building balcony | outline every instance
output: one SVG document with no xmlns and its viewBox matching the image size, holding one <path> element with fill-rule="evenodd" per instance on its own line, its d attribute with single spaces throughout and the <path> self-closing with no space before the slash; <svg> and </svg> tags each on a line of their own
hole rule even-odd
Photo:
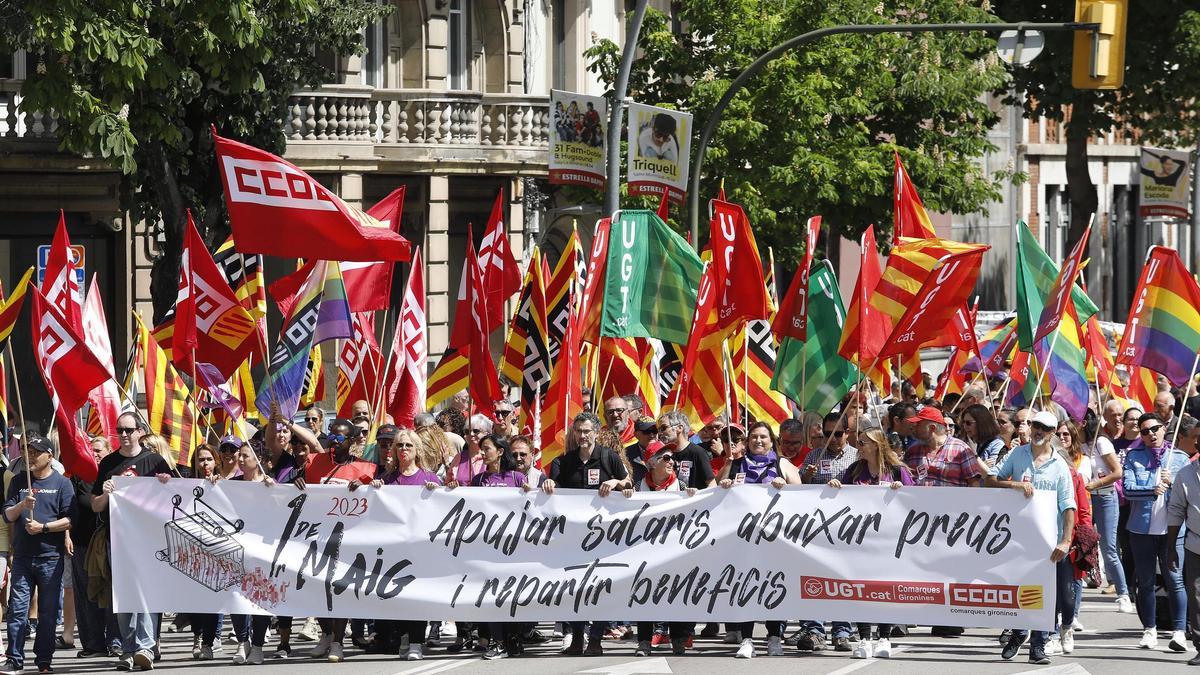
<svg viewBox="0 0 1200 675">
<path fill-rule="evenodd" d="M 331 170 L 362 162 L 379 169 L 415 173 L 482 173 L 524 175 L 544 174 L 547 169 L 550 119 L 548 97 L 520 95 L 409 89 L 383 89 L 334 85 L 314 91 L 297 92 L 289 101 L 284 127 L 288 140 L 287 158 L 313 170 Z"/>
</svg>

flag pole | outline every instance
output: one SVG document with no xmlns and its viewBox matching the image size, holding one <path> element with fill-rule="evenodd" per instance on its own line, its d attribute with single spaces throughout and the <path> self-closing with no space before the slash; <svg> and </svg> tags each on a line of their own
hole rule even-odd
<svg viewBox="0 0 1200 675">
<path fill-rule="evenodd" d="M 375 360 L 375 371 L 377 379 L 376 386 L 376 391 L 372 393 L 372 416 L 381 421 L 382 417 L 380 408 L 382 405 L 383 391 L 385 387 L 385 376 L 381 371 L 383 359 L 383 351 L 381 344 L 378 355 Z M 391 308 L 390 304 L 385 308 L 382 322 L 383 332 L 381 339 L 387 337 L 386 328 Z M 398 329 L 399 319 L 398 315 L 396 325 L 393 330 L 393 336 Z M 389 353 L 388 363 L 390 363 L 393 354 Z"/>
<path fill-rule="evenodd" d="M 748 361 L 749 357 L 748 351 L 749 345 L 749 333 L 748 324 L 743 323 L 743 396 L 746 398 L 743 406 L 743 420 L 744 428 L 749 428 L 749 400 L 750 396 L 749 389 L 749 365 Z"/>
<path fill-rule="evenodd" d="M 735 419 L 735 412 L 732 405 L 731 388 L 731 380 L 732 366 L 727 341 L 722 341 L 723 377 L 724 396 L 727 414 L 730 420 Z"/>
<path fill-rule="evenodd" d="M 611 374 L 616 358 L 610 355 L 610 361 L 605 373 L 603 380 L 597 378 L 594 382 L 593 403 L 597 410 L 603 410 L 603 404 L 604 390 L 610 380 Z M 597 375 L 599 370 L 599 358 L 603 353 L 602 345 L 605 338 L 601 335 L 597 349 L 596 365 Z M 608 338 L 612 340 L 617 338 Z"/>
<path fill-rule="evenodd" d="M 1200 364 L 1200 351 L 1196 355 L 1185 386 L 1183 402 L 1182 400 L 1179 413 L 1177 416 L 1176 426 L 1172 436 L 1172 446 L 1175 445 L 1180 430 L 1188 399 L 1190 396 L 1190 392 L 1193 387 L 1195 375 Z"/>
<path fill-rule="evenodd" d="M 847 405 L 841 405 L 842 409 L 836 425 L 840 426 L 845 419 L 848 407 Z M 873 371 L 880 359 L 879 359 L 878 354 L 871 363 L 870 367 L 868 368 L 866 372 Z M 832 437 L 832 435 L 826 438 L 825 444 L 823 449 L 828 450 Z M 860 377 L 863 372 L 860 367 Z"/>
<path fill-rule="evenodd" d="M 978 381 L 983 373 L 982 367 L 967 386 L 967 388 L 975 385 Z M 964 397 L 960 396 L 953 407 L 950 409 L 949 413 L 953 414 L 960 404 Z M 986 378 L 984 381 L 985 390 L 987 390 Z M 988 397 L 990 400 L 990 390 L 988 390 Z"/>
<path fill-rule="evenodd" d="M 1042 364 L 1040 359 L 1036 359 L 1036 348 L 1033 354 L 1038 363 L 1039 376 L 1037 382 L 1036 397 L 1039 402 L 1042 397 L 1042 387 L 1049 364 Z M 1055 348 L 1058 338 L 1061 333 L 1061 329 L 1056 329 L 1049 346 L 1047 353 L 1047 362 L 1052 360 Z"/>
<path fill-rule="evenodd" d="M 32 485 L 31 470 L 29 462 L 27 443 L 28 439 L 25 416 L 23 410 L 23 405 L 19 382 L 17 375 L 15 358 L 12 347 L 11 340 L 7 345 L 7 350 L 9 355 L 10 367 L 12 371 L 14 384 L 14 389 L 17 401 L 17 411 L 22 435 L 20 444 L 25 463 L 27 478 L 27 485 L 32 493 L 33 486 Z M 0 378 L 4 374 L 0 372 Z"/>
</svg>

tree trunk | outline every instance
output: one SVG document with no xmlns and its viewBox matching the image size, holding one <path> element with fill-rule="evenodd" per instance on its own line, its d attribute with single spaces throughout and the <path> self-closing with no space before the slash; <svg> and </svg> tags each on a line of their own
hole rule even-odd
<svg viewBox="0 0 1200 675">
<path fill-rule="evenodd" d="M 152 187 L 155 193 L 164 226 L 165 239 L 161 249 L 161 255 L 154 262 L 151 272 L 151 296 L 153 304 L 153 323 L 158 324 L 177 299 L 184 231 L 186 223 L 186 207 L 172 166 L 162 145 L 156 144 L 148 153 Z"/>
<path fill-rule="evenodd" d="M 1066 126 L 1067 142 L 1065 164 L 1068 186 L 1068 194 L 1071 206 L 1069 228 L 1063 250 L 1068 252 L 1082 236 L 1092 216 L 1098 209 L 1098 199 L 1097 190 L 1089 171 L 1088 160 L 1088 141 L 1092 134 L 1091 116 L 1092 104 L 1087 95 L 1073 105 L 1070 122 Z"/>
</svg>

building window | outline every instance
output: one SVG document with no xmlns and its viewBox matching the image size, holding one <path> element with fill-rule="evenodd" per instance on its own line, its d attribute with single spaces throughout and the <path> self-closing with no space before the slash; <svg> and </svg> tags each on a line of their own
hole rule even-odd
<svg viewBox="0 0 1200 675">
<path fill-rule="evenodd" d="M 463 90 L 469 87 L 469 72 L 471 51 L 470 46 L 470 0 L 451 0 L 449 12 L 449 47 L 450 89 L 455 90 Z"/>
<path fill-rule="evenodd" d="M 366 52 L 363 57 L 362 81 L 364 85 L 378 88 L 383 86 L 382 72 L 385 52 L 384 37 L 384 23 L 388 19 L 384 18 L 377 21 L 365 28 L 365 38 Z M 376 4 L 380 4 L 382 0 L 375 0 Z"/>
<path fill-rule="evenodd" d="M 561 90 L 567 90 L 567 66 L 566 61 L 567 55 L 566 0 L 553 0 L 552 9 L 552 30 L 553 42 L 552 65 L 552 87 Z"/>
</svg>

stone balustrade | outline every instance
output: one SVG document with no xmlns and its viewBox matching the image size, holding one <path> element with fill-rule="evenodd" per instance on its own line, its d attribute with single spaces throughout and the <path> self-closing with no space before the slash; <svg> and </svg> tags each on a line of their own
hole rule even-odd
<svg viewBox="0 0 1200 675">
<path fill-rule="evenodd" d="M 0 79 L 0 138 L 15 139 L 54 139 L 57 126 L 56 116 L 51 112 L 29 113 L 20 107 L 20 91 L 23 80 Z"/>
</svg>

